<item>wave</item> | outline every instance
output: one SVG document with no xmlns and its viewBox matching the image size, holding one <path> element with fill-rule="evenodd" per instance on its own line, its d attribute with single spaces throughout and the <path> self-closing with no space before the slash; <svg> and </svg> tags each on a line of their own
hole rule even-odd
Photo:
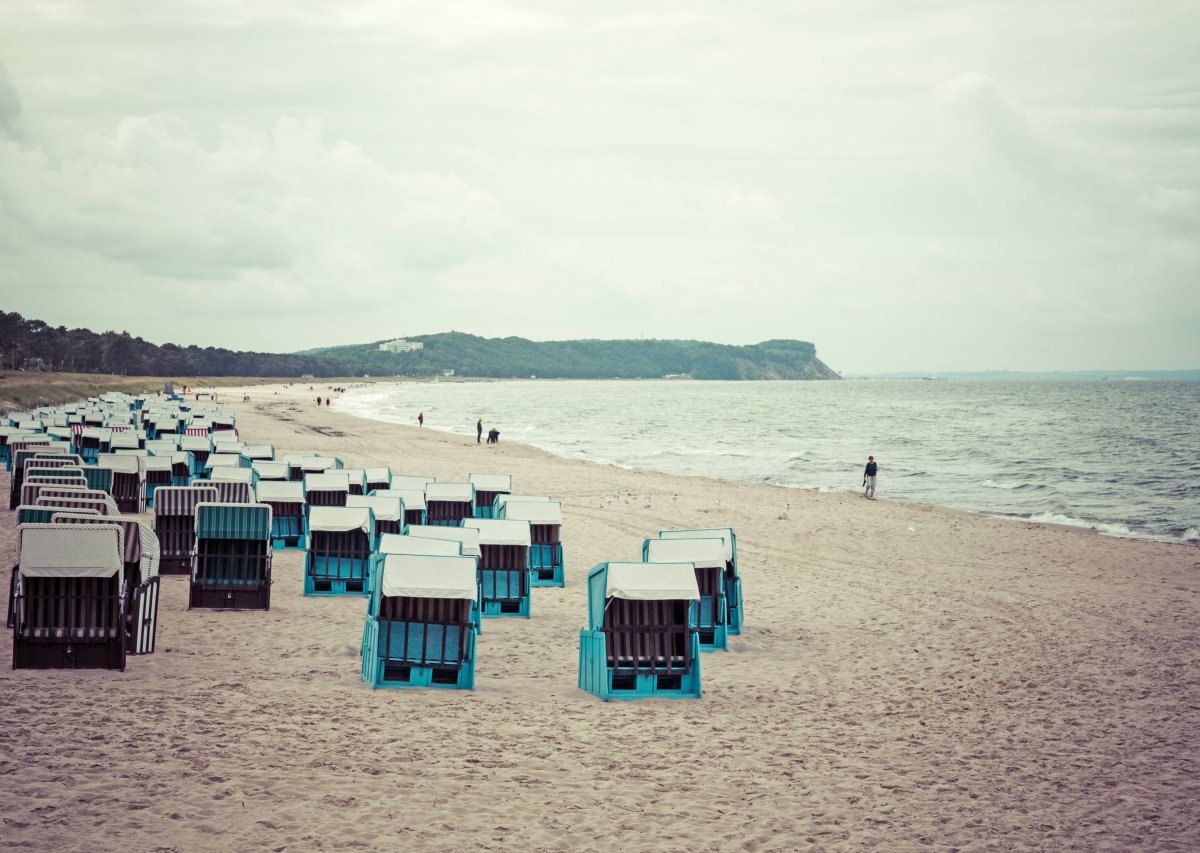
<svg viewBox="0 0 1200 853">
<path fill-rule="evenodd" d="M 1103 522 L 1075 517 L 1056 512 L 1047 511 L 1020 516 L 1034 522 L 1074 527 L 1094 530 L 1100 534 L 1123 538 L 1162 538 L 1136 531 L 1121 523 Z"/>
</svg>

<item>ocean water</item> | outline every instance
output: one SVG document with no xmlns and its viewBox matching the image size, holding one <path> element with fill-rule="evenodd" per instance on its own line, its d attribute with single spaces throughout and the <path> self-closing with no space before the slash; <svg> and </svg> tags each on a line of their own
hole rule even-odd
<svg viewBox="0 0 1200 853">
<path fill-rule="evenodd" d="M 415 425 L 418 412 L 425 412 L 426 427 L 474 436 L 476 418 L 501 431 L 501 441 L 521 441 L 564 456 L 673 473 L 823 490 L 859 490 L 868 453 L 879 462 L 878 497 L 921 502 L 992 514 L 1089 527 L 1109 535 L 1200 542 L 1200 382 L 1116 381 L 929 381 L 897 380 L 823 382 L 525 381 L 409 383 L 352 389 L 333 404 L 340 411 L 385 421 Z"/>
</svg>

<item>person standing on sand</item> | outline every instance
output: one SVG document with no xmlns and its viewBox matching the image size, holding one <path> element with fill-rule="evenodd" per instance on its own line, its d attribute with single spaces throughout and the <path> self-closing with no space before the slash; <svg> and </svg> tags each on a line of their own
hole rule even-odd
<svg viewBox="0 0 1200 853">
<path fill-rule="evenodd" d="M 482 420 L 480 418 L 477 422 L 477 443 L 481 443 L 481 438 L 483 430 L 482 424 Z"/>
<path fill-rule="evenodd" d="M 418 418 L 419 426 L 423 427 L 424 420 L 424 416 L 422 411 L 420 414 L 419 412 Z"/>
<path fill-rule="evenodd" d="M 864 497 L 874 500 L 875 494 L 876 476 L 878 468 L 873 456 L 869 456 L 864 472 Z"/>
</svg>

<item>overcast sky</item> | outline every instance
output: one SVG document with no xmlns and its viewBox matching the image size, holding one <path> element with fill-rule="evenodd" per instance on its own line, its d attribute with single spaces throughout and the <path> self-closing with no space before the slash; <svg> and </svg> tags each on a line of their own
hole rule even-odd
<svg viewBox="0 0 1200 853">
<path fill-rule="evenodd" d="M 742 344 L 783 337 L 813 341 L 823 361 L 843 373 L 969 369 L 1197 368 L 1200 358 L 1200 5 L 1192 0 L 1054 2 L 898 0 L 690 2 L 241 0 L 0 2 L 0 308 L 59 325 L 125 330 L 151 341 L 281 351 L 451 330 L 533 338 L 691 338 Z"/>
</svg>

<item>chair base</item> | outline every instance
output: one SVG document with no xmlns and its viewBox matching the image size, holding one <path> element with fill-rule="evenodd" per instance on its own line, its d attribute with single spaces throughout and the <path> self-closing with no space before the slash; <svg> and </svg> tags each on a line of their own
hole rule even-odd
<svg viewBox="0 0 1200 853">
<path fill-rule="evenodd" d="M 578 687 L 604 700 L 671 699 L 697 699 L 702 698 L 700 658 L 693 653 L 691 668 L 688 672 L 644 673 L 608 667 L 605 636 L 602 631 L 583 629 L 580 634 L 580 646 Z M 694 643 L 693 652 L 698 649 Z"/>
<path fill-rule="evenodd" d="M 364 681 L 374 689 L 431 689 L 473 690 L 475 673 L 474 660 L 475 643 L 473 636 L 469 638 L 466 659 L 456 664 L 428 665 L 414 665 L 403 661 L 378 658 L 379 623 L 369 615 L 365 622 L 362 646 L 362 659 L 361 674 Z"/>
<path fill-rule="evenodd" d="M 484 599 L 482 603 L 482 616 L 486 618 L 505 618 L 510 617 L 531 619 L 530 597 L 526 596 L 518 600 L 506 600 Z"/>
<path fill-rule="evenodd" d="M 321 597 L 344 596 L 363 596 L 369 594 L 369 582 L 367 578 L 340 580 L 315 579 L 310 575 L 305 575 L 303 595 Z"/>
<path fill-rule="evenodd" d="M 191 556 L 160 556 L 159 565 L 159 575 L 182 575 L 186 576 L 191 574 Z"/>
<path fill-rule="evenodd" d="M 237 587 L 233 588 L 205 586 L 192 581 L 190 585 L 188 609 L 241 610 L 258 610 L 267 611 L 270 607 L 270 585 Z"/>
<path fill-rule="evenodd" d="M 534 587 L 565 587 L 565 576 L 564 569 L 562 565 L 556 566 L 544 567 L 536 567 L 531 569 L 531 585 Z"/>
<path fill-rule="evenodd" d="M 702 627 L 697 629 L 701 652 L 724 651 L 728 649 L 727 639 L 728 635 L 728 626 L 720 625 L 712 627 Z"/>
<path fill-rule="evenodd" d="M 97 641 L 48 641 L 19 638 L 14 638 L 13 649 L 13 669 L 103 669 L 124 671 L 126 662 L 125 643 L 123 636 L 112 639 Z"/>
</svg>

